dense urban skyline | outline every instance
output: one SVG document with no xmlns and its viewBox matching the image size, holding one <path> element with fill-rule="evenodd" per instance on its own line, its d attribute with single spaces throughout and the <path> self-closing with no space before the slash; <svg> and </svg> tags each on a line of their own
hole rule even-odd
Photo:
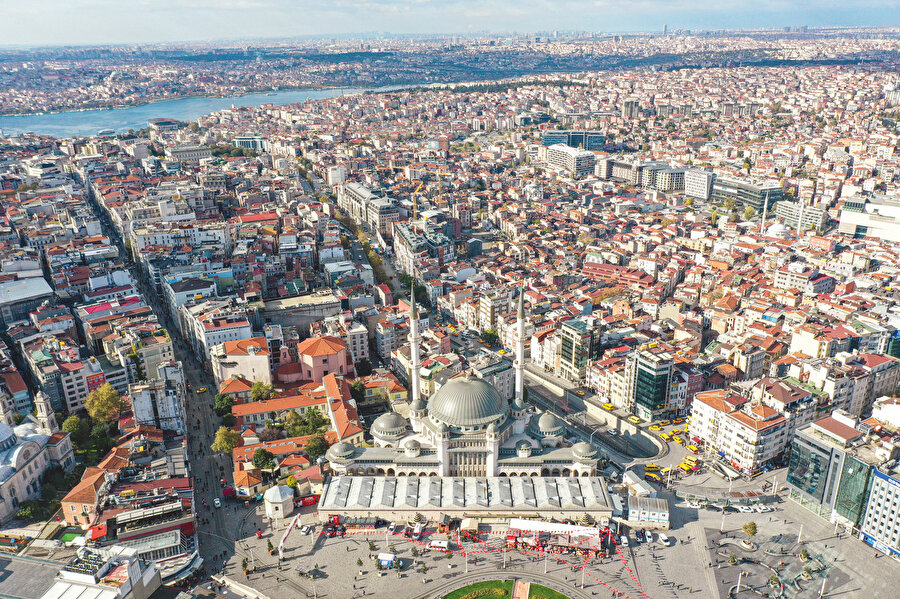
<svg viewBox="0 0 900 599">
<path fill-rule="evenodd" d="M 409 0 L 399 2 L 344 0 L 333 2 L 314 2 L 312 7 L 285 0 L 266 2 L 255 0 L 203 0 L 186 5 L 173 0 L 127 3 L 98 0 L 74 3 L 57 0 L 39 0 L 34 2 L 6 3 L 0 10 L 5 22 L 17 24 L 7 30 L 2 45 L 39 45 L 147 43 L 193 40 L 245 39 L 318 35 L 341 35 L 380 32 L 419 34 L 461 34 L 479 31 L 497 32 L 562 30 L 619 31 L 657 31 L 668 25 L 669 29 L 706 29 L 802 26 L 889 26 L 898 24 L 896 0 L 866 0 L 846 2 L 821 2 L 769 0 L 741 8 L 686 0 L 645 0 L 623 3 L 606 0 L 569 0 L 520 3 L 509 0 L 440 2 Z"/>
</svg>

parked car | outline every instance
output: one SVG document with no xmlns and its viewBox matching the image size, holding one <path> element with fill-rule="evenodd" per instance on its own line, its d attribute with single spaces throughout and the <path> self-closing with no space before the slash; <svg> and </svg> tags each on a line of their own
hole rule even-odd
<svg viewBox="0 0 900 599">
<path fill-rule="evenodd" d="M 634 534 L 635 538 L 638 542 L 644 542 L 645 538 L 645 531 L 642 529 L 638 529 L 640 530 L 636 530 Z"/>
<path fill-rule="evenodd" d="M 659 534 L 658 532 L 658 541 L 661 545 L 666 546 L 668 546 L 669 542 L 669 537 L 664 533 L 660 532 Z"/>
<path fill-rule="evenodd" d="M 697 501 L 688 501 L 687 506 L 693 509 L 700 509 L 703 507 L 701 503 Z"/>
<path fill-rule="evenodd" d="M 629 541 L 627 535 L 621 535 L 620 538 L 620 542 L 621 546 L 625 547 L 629 547 Z"/>
<path fill-rule="evenodd" d="M 301 528 L 301 534 L 305 535 L 309 535 L 312 531 L 312 528 L 309 524 L 305 525 Z"/>
<path fill-rule="evenodd" d="M 214 506 L 217 508 L 221 508 L 222 503 L 220 498 L 216 497 L 214 500 Z"/>
<path fill-rule="evenodd" d="M 759 513 L 765 513 L 773 511 L 772 508 L 766 505 L 762 504 L 757 504 L 755 507 L 755 511 Z"/>
<path fill-rule="evenodd" d="M 738 512 L 743 513 L 755 513 L 755 511 L 752 506 L 741 505 L 737 507 Z"/>
</svg>

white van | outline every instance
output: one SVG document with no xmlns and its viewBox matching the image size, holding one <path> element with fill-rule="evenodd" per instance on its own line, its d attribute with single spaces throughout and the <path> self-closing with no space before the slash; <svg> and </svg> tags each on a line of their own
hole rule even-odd
<svg viewBox="0 0 900 599">
<path fill-rule="evenodd" d="M 669 542 L 669 537 L 665 534 L 659 531 L 658 535 L 658 539 L 660 544 L 664 546 L 668 546 Z"/>
<path fill-rule="evenodd" d="M 416 540 L 420 539 L 422 535 L 423 529 L 424 528 L 422 523 L 416 523 L 412 536 L 413 539 Z"/>
<path fill-rule="evenodd" d="M 449 541 L 445 540 L 433 540 L 428 545 L 429 550 L 449 551 Z"/>
<path fill-rule="evenodd" d="M 629 543 L 627 535 L 621 535 L 620 538 L 620 543 L 622 547 L 629 547 Z"/>
</svg>

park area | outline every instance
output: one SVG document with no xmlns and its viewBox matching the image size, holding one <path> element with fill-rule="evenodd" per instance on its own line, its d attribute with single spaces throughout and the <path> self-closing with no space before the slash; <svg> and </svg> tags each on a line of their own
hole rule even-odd
<svg viewBox="0 0 900 599">
<path fill-rule="evenodd" d="M 520 581 L 505 580 L 507 581 L 494 580 L 475 583 L 453 591 L 444 596 L 444 599 L 470 599 L 491 598 L 502 599 L 506 598 L 515 599 L 570 599 L 567 595 L 561 593 L 541 585 Z"/>
</svg>

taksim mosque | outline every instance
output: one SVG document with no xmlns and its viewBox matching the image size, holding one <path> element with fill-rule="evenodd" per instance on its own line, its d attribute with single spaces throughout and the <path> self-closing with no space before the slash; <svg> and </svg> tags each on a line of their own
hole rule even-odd
<svg viewBox="0 0 900 599">
<path fill-rule="evenodd" d="M 325 455 L 334 474 L 325 485 L 320 501 L 319 512 L 342 511 L 346 514 L 386 517 L 394 520 L 416 516 L 457 516 L 493 520 L 528 514 L 562 518 L 579 518 L 587 512 L 602 519 L 612 513 L 605 481 L 597 475 L 597 449 L 583 441 L 570 446 L 564 445 L 565 424 L 552 413 L 534 413 L 524 404 L 524 288 L 518 297 L 518 340 L 515 355 L 515 394 L 511 405 L 490 383 L 464 374 L 451 379 L 425 402 L 419 395 L 420 339 L 415 302 L 411 305 L 410 330 L 411 367 L 409 417 L 391 411 L 377 418 L 370 428 L 375 447 L 357 447 L 344 442 L 332 446 Z"/>
</svg>

